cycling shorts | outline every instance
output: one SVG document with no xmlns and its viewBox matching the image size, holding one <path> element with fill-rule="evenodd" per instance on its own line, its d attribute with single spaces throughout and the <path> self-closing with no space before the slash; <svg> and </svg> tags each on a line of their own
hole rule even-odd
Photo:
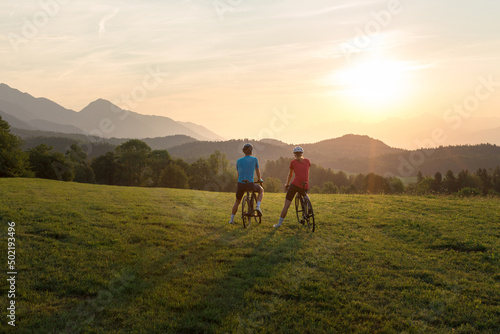
<svg viewBox="0 0 500 334">
<path fill-rule="evenodd" d="M 288 188 L 288 190 L 286 194 L 286 200 L 292 201 L 294 197 L 297 192 L 300 192 L 302 196 L 306 196 L 305 195 L 308 191 L 308 189 L 305 190 L 293 184 L 290 184 Z"/>
<path fill-rule="evenodd" d="M 237 200 L 241 200 L 243 196 L 244 193 L 248 190 L 251 192 L 255 192 L 259 193 L 262 188 L 260 185 L 253 182 L 249 183 L 244 183 L 238 182 L 236 193 L 236 198 Z"/>
</svg>

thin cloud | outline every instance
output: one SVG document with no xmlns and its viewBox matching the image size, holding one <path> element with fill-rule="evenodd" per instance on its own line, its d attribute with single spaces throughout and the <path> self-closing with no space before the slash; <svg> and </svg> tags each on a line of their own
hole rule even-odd
<svg viewBox="0 0 500 334">
<path fill-rule="evenodd" d="M 107 21 L 111 20 L 119 11 L 119 8 L 115 8 L 112 12 L 106 15 L 100 20 L 99 25 L 99 36 L 102 37 L 103 37 L 106 32 L 106 25 Z"/>
<path fill-rule="evenodd" d="M 17 9 L 19 5 L 17 3 L 16 6 L 12 11 L 10 14 L 10 17 L 12 17 L 14 13 Z"/>
</svg>

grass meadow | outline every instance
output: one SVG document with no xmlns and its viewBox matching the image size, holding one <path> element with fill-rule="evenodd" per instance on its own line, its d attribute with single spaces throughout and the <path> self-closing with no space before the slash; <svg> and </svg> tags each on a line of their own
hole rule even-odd
<svg viewBox="0 0 500 334">
<path fill-rule="evenodd" d="M 239 217 L 235 226 L 227 224 L 235 194 L 181 190 L 104 186 L 31 179 L 0 179 L 1 263 L 3 272 L 7 273 L 7 222 L 16 222 L 16 328 L 8 326 L 6 315 L 8 284 L 3 280 L 0 293 L 2 332 L 35 333 L 500 333 L 500 202 L 498 198 L 464 198 L 437 196 L 424 197 L 371 195 L 310 195 L 316 214 L 317 229 L 314 234 L 298 224 L 292 209 L 281 228 L 274 230 L 284 199 L 284 194 L 265 194 L 262 206 L 264 214 L 261 224 L 244 229 Z"/>
</svg>

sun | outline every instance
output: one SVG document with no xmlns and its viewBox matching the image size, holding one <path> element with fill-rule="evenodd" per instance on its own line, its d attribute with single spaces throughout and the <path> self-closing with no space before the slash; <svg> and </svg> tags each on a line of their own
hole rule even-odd
<svg viewBox="0 0 500 334">
<path fill-rule="evenodd" d="M 372 60 L 366 60 L 356 63 L 351 64 L 344 68 L 335 71 L 328 79 L 331 85 L 335 86 L 335 90 L 334 95 L 341 96 L 352 99 L 358 103 L 362 103 L 370 106 L 379 107 L 389 106 L 403 98 L 407 92 L 406 67 L 404 63 L 396 61 L 377 59 Z"/>
</svg>

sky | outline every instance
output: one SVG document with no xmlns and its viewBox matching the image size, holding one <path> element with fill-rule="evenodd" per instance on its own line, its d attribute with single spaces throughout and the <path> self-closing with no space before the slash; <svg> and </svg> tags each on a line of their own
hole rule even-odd
<svg viewBox="0 0 500 334">
<path fill-rule="evenodd" d="M 20 0 L 0 2 L 0 82 L 37 97 L 45 97 L 77 112 L 96 99 L 107 99 L 123 108 L 143 114 L 166 116 L 178 121 L 188 121 L 202 125 L 227 139 L 272 137 L 288 142 L 314 142 L 328 137 L 327 125 L 339 122 L 375 122 L 394 117 L 409 119 L 429 114 L 443 119 L 498 116 L 500 97 L 500 1 L 494 0 L 340 0 L 336 1 L 316 0 L 148 0 L 137 1 Z"/>
</svg>

